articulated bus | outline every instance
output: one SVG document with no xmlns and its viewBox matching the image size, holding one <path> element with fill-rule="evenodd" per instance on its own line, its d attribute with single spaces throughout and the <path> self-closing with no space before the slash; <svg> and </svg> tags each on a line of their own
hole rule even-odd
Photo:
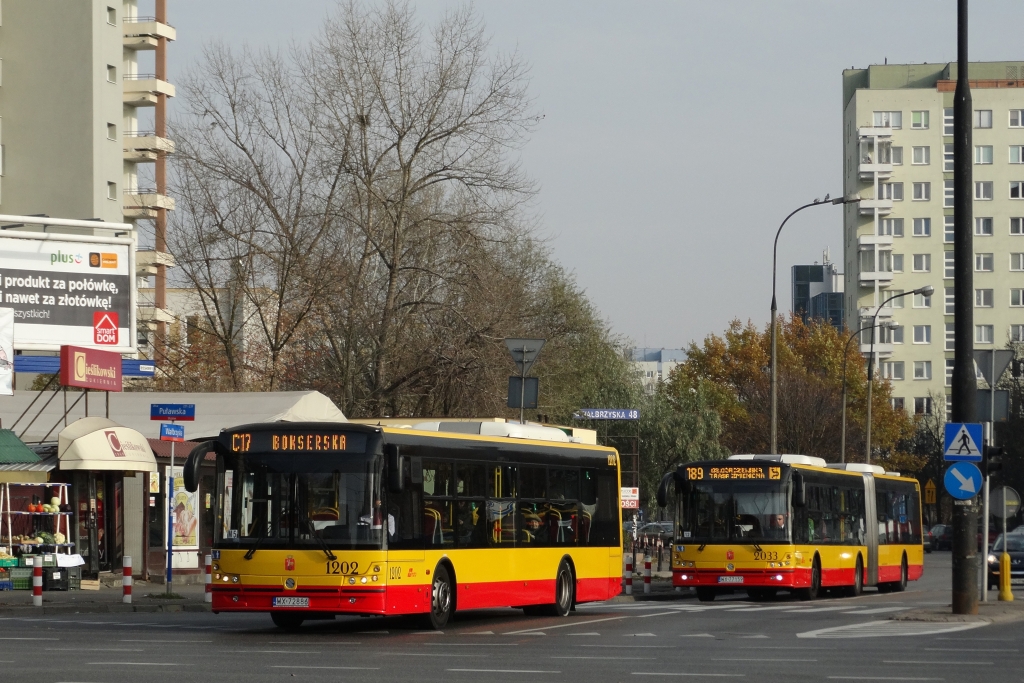
<svg viewBox="0 0 1024 683">
<path fill-rule="evenodd" d="M 605 600 L 619 593 L 622 567 L 619 457 L 614 449 L 576 443 L 559 428 L 486 422 L 425 423 L 406 428 L 339 423 L 276 423 L 239 426 L 195 448 L 185 463 L 186 488 L 196 491 L 199 465 L 209 451 L 216 454 L 217 481 L 212 596 L 214 612 L 268 612 L 280 628 L 298 628 L 304 620 L 332 618 L 336 615 L 421 615 L 431 628 L 441 629 L 456 610 L 515 606 L 530 614 L 568 615 L 576 603 Z"/>
<path fill-rule="evenodd" d="M 801 599 L 814 599 L 825 589 L 838 589 L 851 596 L 859 595 L 866 584 L 882 591 L 900 591 L 923 574 L 923 554 L 919 482 L 865 463 L 828 464 L 821 458 L 796 455 L 735 455 L 726 460 L 685 463 L 663 477 L 657 499 L 663 508 L 674 498 L 676 532 L 672 555 L 673 585 L 694 588 L 700 601 L 713 601 L 717 593 L 742 589 L 754 599 L 768 599 L 781 590 L 793 591 Z"/>
</svg>

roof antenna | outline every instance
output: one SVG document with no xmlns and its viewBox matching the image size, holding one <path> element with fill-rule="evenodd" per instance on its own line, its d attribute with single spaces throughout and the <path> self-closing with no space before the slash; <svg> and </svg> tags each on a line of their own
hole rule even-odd
<svg viewBox="0 0 1024 683">
<path fill-rule="evenodd" d="M 884 64 L 887 65 L 887 57 L 885 57 L 884 60 Z"/>
</svg>

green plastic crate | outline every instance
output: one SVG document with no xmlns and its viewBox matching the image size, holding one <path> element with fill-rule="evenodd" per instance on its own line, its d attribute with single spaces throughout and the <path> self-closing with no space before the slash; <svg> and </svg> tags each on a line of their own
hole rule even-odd
<svg viewBox="0 0 1024 683">
<path fill-rule="evenodd" d="M 0 568 L 13 567 L 18 566 L 18 558 L 6 558 L 4 559 L 0 559 Z"/>
<path fill-rule="evenodd" d="M 19 561 L 19 567 L 34 567 L 34 558 L 39 557 L 43 557 L 43 567 L 52 567 L 56 566 L 56 554 L 50 553 L 42 554 L 22 555 Z"/>
<path fill-rule="evenodd" d="M 31 578 L 33 571 L 33 567 L 13 567 L 9 569 L 9 571 L 12 579 L 17 578 Z"/>
</svg>

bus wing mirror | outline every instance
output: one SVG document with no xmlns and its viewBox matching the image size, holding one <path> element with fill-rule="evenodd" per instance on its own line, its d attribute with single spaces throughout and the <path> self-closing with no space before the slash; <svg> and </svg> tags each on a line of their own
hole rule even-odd
<svg viewBox="0 0 1024 683">
<path fill-rule="evenodd" d="M 388 469 L 388 490 L 392 493 L 402 493 L 404 489 L 404 459 L 400 454 L 398 445 L 394 444 L 386 444 L 384 448 Z"/>
<path fill-rule="evenodd" d="M 669 486 L 674 483 L 675 476 L 675 472 L 670 472 L 663 475 L 656 494 L 657 505 L 662 508 L 667 507 L 668 499 Z"/>
<path fill-rule="evenodd" d="M 215 450 L 215 441 L 208 441 L 200 444 L 193 449 L 186 460 L 183 469 L 183 477 L 186 490 L 193 493 L 198 490 L 200 475 L 200 468 L 207 453 Z"/>
<path fill-rule="evenodd" d="M 792 500 L 793 507 L 804 507 L 806 504 L 806 490 L 803 476 L 799 472 L 794 472 L 792 479 L 793 489 Z"/>
</svg>

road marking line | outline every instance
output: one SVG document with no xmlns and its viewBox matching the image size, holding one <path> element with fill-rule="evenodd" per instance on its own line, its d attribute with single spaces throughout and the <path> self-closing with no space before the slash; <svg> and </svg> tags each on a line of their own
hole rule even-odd
<svg viewBox="0 0 1024 683">
<path fill-rule="evenodd" d="M 388 656 L 406 656 L 429 657 L 441 657 L 464 658 L 480 658 L 485 657 L 488 655 L 480 654 L 468 654 L 446 653 L 416 653 L 392 652 Z"/>
<path fill-rule="evenodd" d="M 692 677 L 745 677 L 745 674 L 706 673 L 672 672 L 632 672 L 632 675 L 645 676 L 669 676 Z"/>
<path fill-rule="evenodd" d="M 872 621 L 814 630 L 796 634 L 798 638 L 824 638 L 831 639 L 902 636 L 920 636 L 963 631 L 986 626 L 987 622 L 951 624 L 920 623 L 892 621 Z"/>
<path fill-rule="evenodd" d="M 59 638 L 28 637 L 0 637 L 0 639 L 5 641 L 9 640 L 14 641 L 59 641 Z"/>
<path fill-rule="evenodd" d="M 816 662 L 820 660 L 814 659 L 786 658 L 730 658 L 729 661 L 742 661 L 765 662 Z"/>
<path fill-rule="evenodd" d="M 309 669 L 344 670 L 379 670 L 381 667 L 366 667 L 344 666 L 321 666 L 299 665 L 294 666 L 282 665 L 272 665 L 271 668 L 286 669 Z"/>
<path fill-rule="evenodd" d="M 611 645 L 583 644 L 578 647 L 599 647 L 603 649 L 616 649 L 620 648 L 637 649 L 666 649 L 673 646 L 645 645 Z"/>
<path fill-rule="evenodd" d="M 480 632 L 471 632 L 464 635 L 495 635 L 494 631 L 484 631 Z"/>
<path fill-rule="evenodd" d="M 161 644 L 166 643 L 212 643 L 212 640 L 153 640 L 126 639 L 122 639 L 117 642 L 134 643 L 157 643 Z"/>
<path fill-rule="evenodd" d="M 255 654 L 321 654 L 321 651 L 305 651 L 283 650 L 224 650 L 221 652 L 228 653 Z"/>
<path fill-rule="evenodd" d="M 849 605 L 842 605 L 840 606 L 835 606 L 811 608 L 807 608 L 786 610 L 787 613 L 812 613 L 838 611 L 847 610 L 851 609 Z M 875 610 L 861 611 L 851 611 L 846 613 L 871 613 Z M 883 608 L 887 611 L 891 609 L 898 610 L 907 608 Z"/>
<path fill-rule="evenodd" d="M 475 669 L 455 668 L 453 669 L 446 669 L 446 671 L 453 672 L 495 673 L 519 673 L 542 674 L 560 674 L 562 671 L 538 670 L 524 670 L 502 669 Z"/>
<path fill-rule="evenodd" d="M 70 652 L 81 651 L 90 652 L 144 652 L 144 649 L 126 649 L 104 648 L 47 648 L 43 651 Z"/>
<path fill-rule="evenodd" d="M 107 666 L 112 665 L 139 666 L 179 666 L 183 665 L 187 666 L 188 664 L 171 663 L 163 662 L 158 663 L 154 662 L 89 662 L 88 665 L 103 665 Z"/>
<path fill-rule="evenodd" d="M 589 624 L 629 618 L 628 616 L 617 616 L 605 618 L 581 621 L 565 624 L 535 628 L 503 633 L 503 635 L 518 635 L 538 631 L 542 631 L 559 628 L 563 628 Z"/>
<path fill-rule="evenodd" d="M 977 661 L 943 661 L 921 660 L 883 660 L 883 663 L 890 664 L 909 664 L 920 665 L 924 664 L 933 665 L 993 665 L 995 662 Z"/>
<path fill-rule="evenodd" d="M 632 657 L 613 657 L 591 656 L 552 656 L 551 659 L 570 659 L 593 660 L 633 660 L 650 661 L 650 658 Z"/>
<path fill-rule="evenodd" d="M 683 637 L 699 637 L 714 638 L 713 634 L 707 633 L 700 633 L 698 634 L 679 634 Z"/>
<path fill-rule="evenodd" d="M 633 637 L 655 637 L 655 633 L 651 633 L 647 632 L 649 633 L 641 633 L 629 634 Z M 626 636 L 624 637 L 628 637 L 630 636 Z"/>
<path fill-rule="evenodd" d="M 891 677 L 869 676 L 829 676 L 829 680 L 854 680 L 877 681 L 943 681 L 946 679 L 940 678 L 910 677 Z"/>
<path fill-rule="evenodd" d="M 655 613 L 651 614 L 638 615 L 634 618 L 644 618 L 660 616 L 678 614 L 680 610 L 674 610 L 672 611 Z"/>
<path fill-rule="evenodd" d="M 742 635 L 737 637 L 744 639 L 766 639 L 770 637 L 763 634 L 755 634 L 753 635 Z"/>
<path fill-rule="evenodd" d="M 967 649 L 945 648 L 924 648 L 924 651 L 947 652 L 984 652 L 1007 653 L 1016 653 L 1020 650 L 1012 649 Z"/>
<path fill-rule="evenodd" d="M 901 607 L 885 607 L 862 610 L 856 610 L 842 613 L 846 614 L 860 614 L 865 615 L 874 614 L 878 614 L 908 610 L 911 607 L 903 606 Z"/>
<path fill-rule="evenodd" d="M 600 633 L 596 632 L 583 632 L 579 633 L 568 633 L 567 636 L 600 636 Z"/>
</svg>

